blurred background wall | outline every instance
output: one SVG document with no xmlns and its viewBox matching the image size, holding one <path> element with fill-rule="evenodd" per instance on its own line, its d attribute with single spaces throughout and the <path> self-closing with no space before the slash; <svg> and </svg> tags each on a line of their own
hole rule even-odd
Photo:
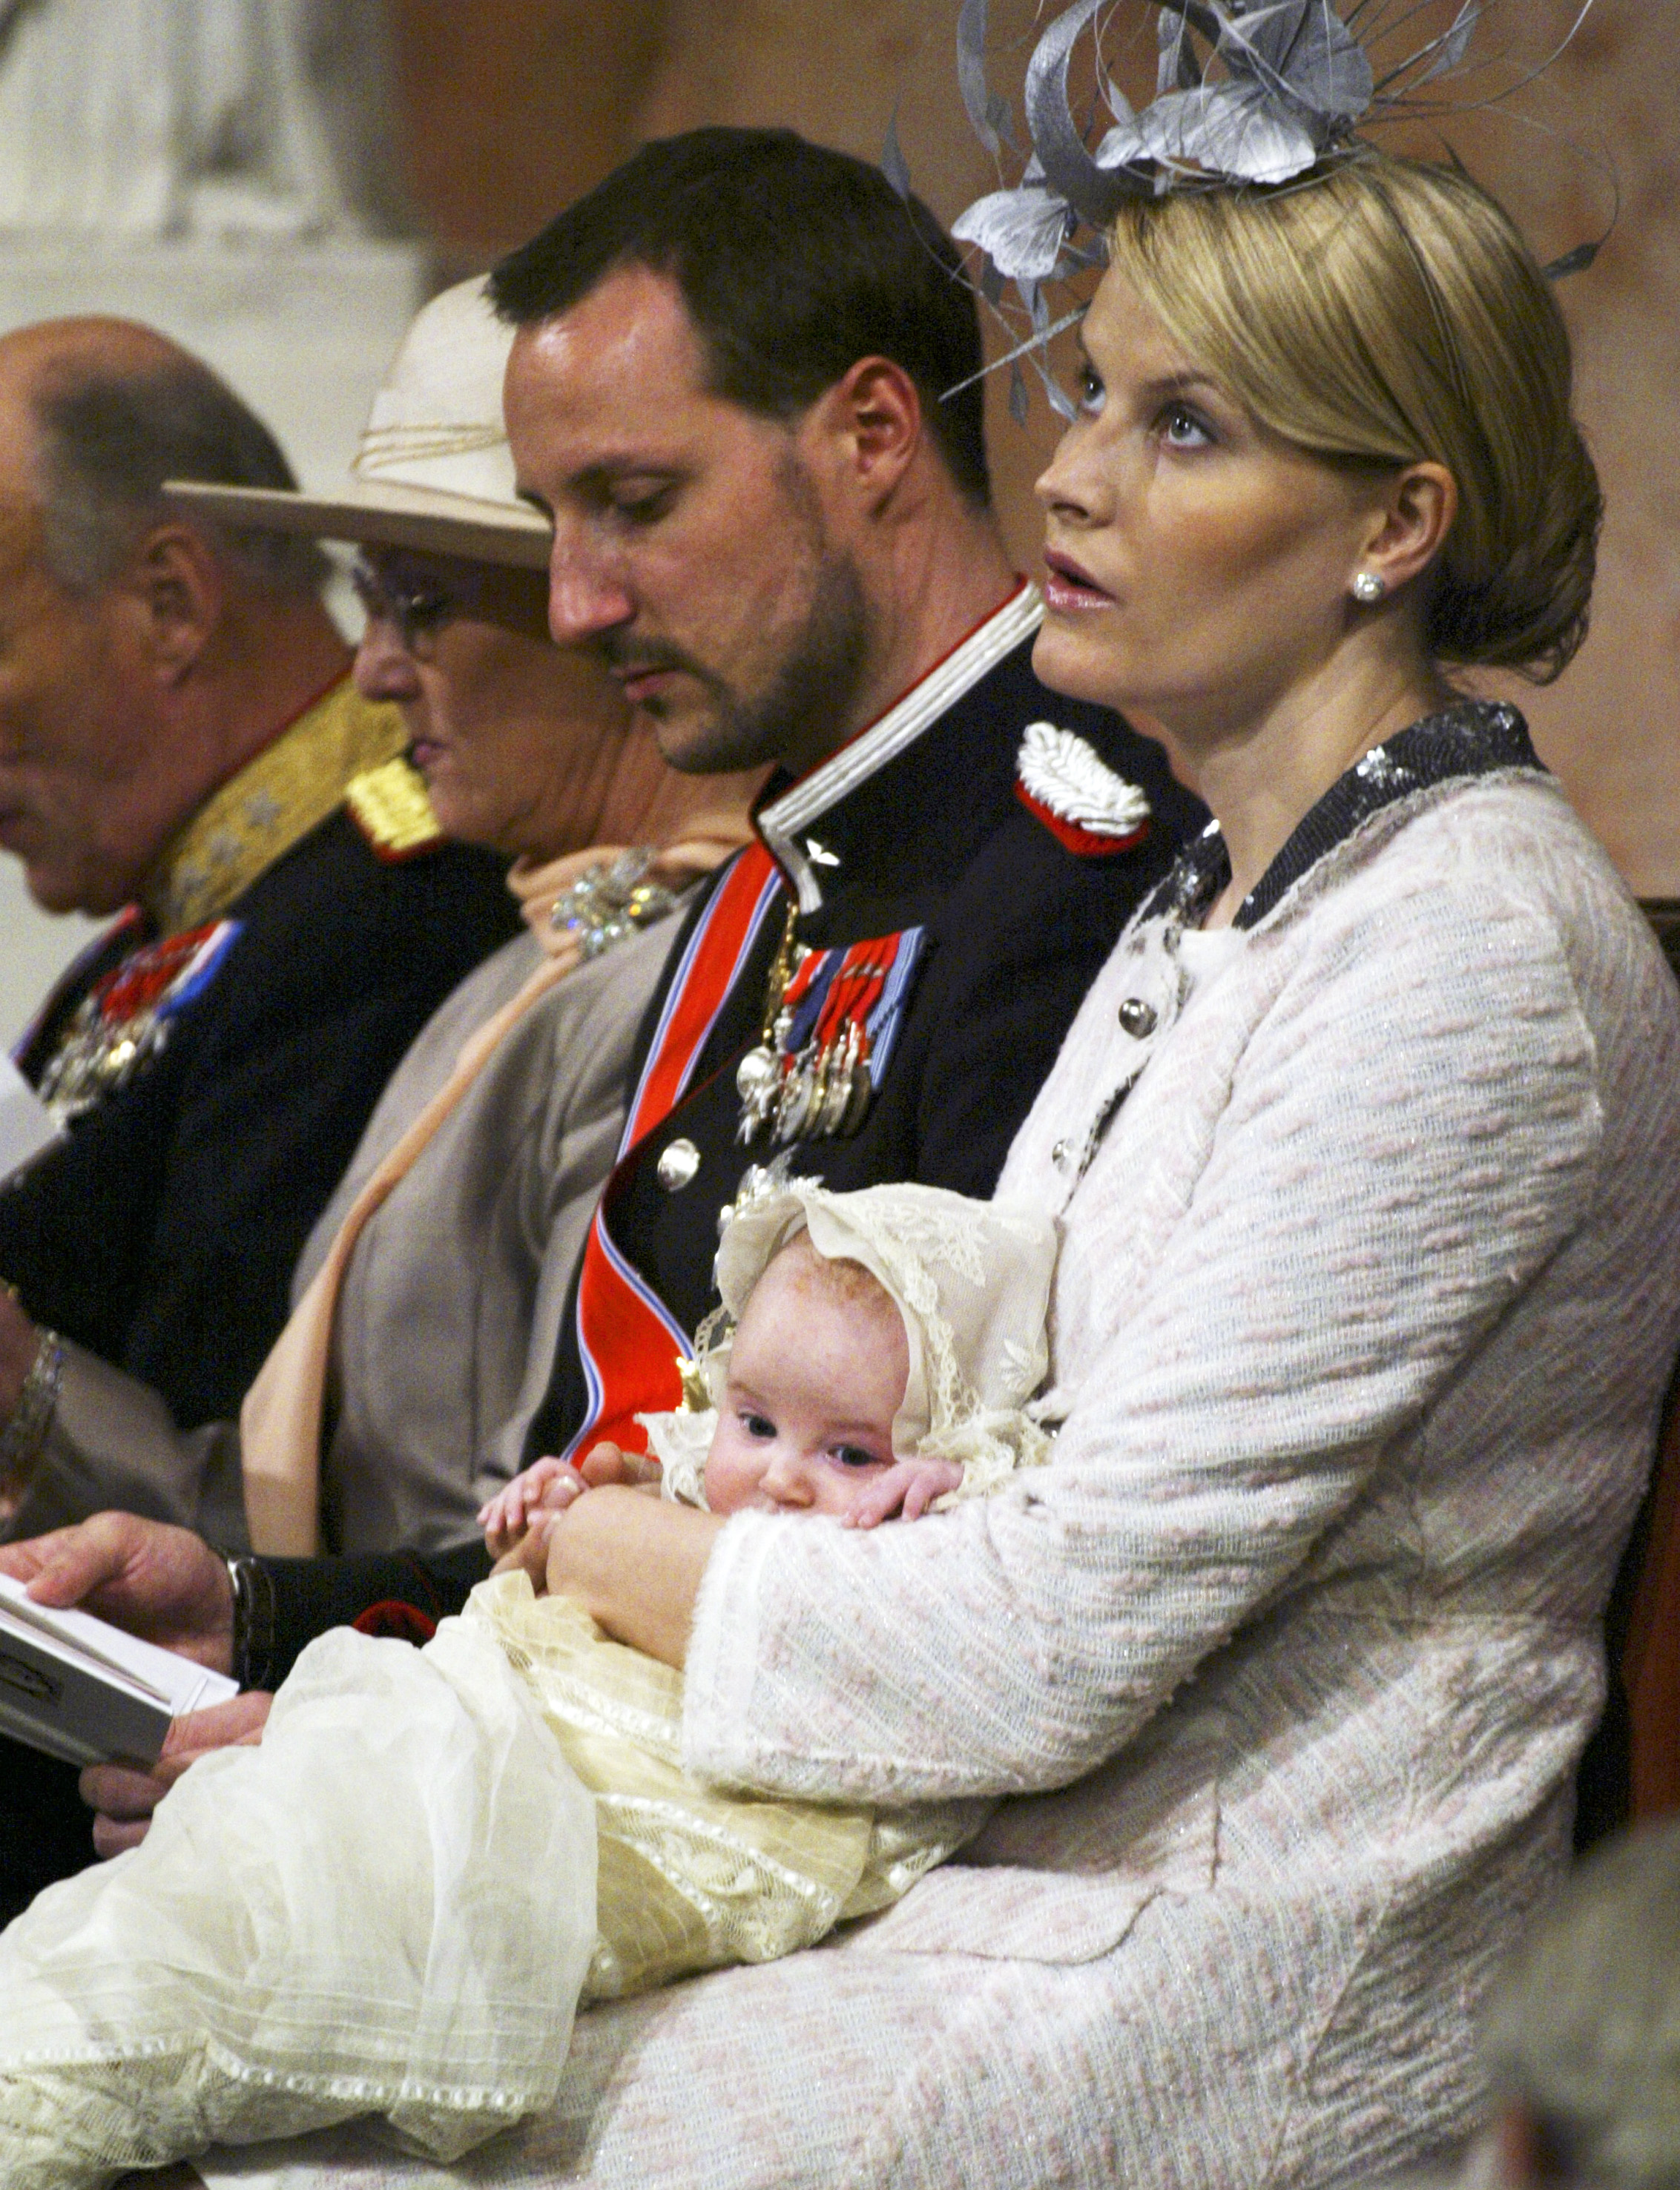
<svg viewBox="0 0 1680 2190">
<path fill-rule="evenodd" d="M 359 94 L 407 207 L 377 245 L 389 278 L 377 303 L 344 266 L 335 304 L 315 291 L 312 321 L 333 342 L 343 445 L 334 457 L 320 430 L 321 373 L 252 341 L 237 314 L 197 339 L 290 440 L 303 435 L 305 473 L 344 460 L 415 278 L 437 283 L 489 264 L 646 137 L 706 122 L 784 123 L 874 160 L 894 116 L 916 187 L 946 220 L 994 180 L 956 97 L 952 48 L 959 0 L 246 0 L 247 6 L 313 9 L 315 43 L 343 78 L 347 48 L 383 41 L 378 98 Z M 1542 752 L 1642 896 L 1680 899 L 1680 6 L 1670 0 L 1597 0 L 1580 35 L 1542 82 L 1510 101 L 1415 133 L 1411 149 L 1438 152 L 1444 139 L 1509 206 L 1545 258 L 1603 231 L 1619 191 L 1620 216 L 1596 263 L 1558 291 L 1578 348 L 1581 410 L 1609 500 L 1592 634 L 1577 662 L 1551 690 L 1522 693 Z M 1037 534 L 1030 485 L 1055 435 L 1040 397 L 1024 428 L 1007 419 L 1002 375 L 991 389 L 994 462 L 1006 529 L 1021 567 L 1036 568 Z M 1479 48 L 1511 60 L 1470 88 L 1491 92 L 1565 37 L 1580 0 L 1492 0 Z M 64 924 L 31 924 L 6 862 L 0 1033 L 12 1026 Z M 1034 0 L 992 0 L 994 76 L 999 88 L 1018 93 L 1037 9 Z M 138 309 L 115 267 L 102 270 L 110 309 Z M 419 251 L 426 272 L 411 277 L 390 254 Z M 1127 88 L 1147 62 L 1141 50 L 1121 62 Z"/>
</svg>

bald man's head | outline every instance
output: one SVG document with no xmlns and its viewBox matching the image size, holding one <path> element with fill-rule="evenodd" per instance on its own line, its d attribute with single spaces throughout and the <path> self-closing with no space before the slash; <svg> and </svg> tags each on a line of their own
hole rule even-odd
<svg viewBox="0 0 1680 2190">
<path fill-rule="evenodd" d="M 156 331 L 120 319 L 89 316 L 42 322 L 0 338 L 0 407 L 9 457 L 0 471 L 0 490 L 33 500 L 41 510 L 47 559 L 61 582 L 77 593 L 89 593 L 111 582 L 148 525 L 178 518 L 162 501 L 162 484 L 172 477 L 291 491 L 297 482 L 283 453 L 264 423 L 202 362 Z M 316 593 L 326 568 L 315 542 L 278 535 L 224 533 L 199 525 L 216 551 L 252 584 L 281 592 Z"/>
<path fill-rule="evenodd" d="M 289 490 L 296 482 L 269 429 L 206 366 L 160 334 L 123 321 L 88 318 L 42 323 L 0 338 L 0 845 L 22 860 L 31 892 L 48 910 L 111 911 L 138 895 L 162 848 L 219 783 L 343 666 L 343 649 L 317 599 L 324 566 L 313 542 L 220 531 L 165 504 L 163 482 L 179 477 Z"/>
</svg>

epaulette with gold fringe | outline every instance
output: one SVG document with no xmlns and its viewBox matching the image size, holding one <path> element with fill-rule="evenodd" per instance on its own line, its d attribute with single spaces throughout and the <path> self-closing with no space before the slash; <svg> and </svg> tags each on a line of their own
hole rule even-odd
<svg viewBox="0 0 1680 2190">
<path fill-rule="evenodd" d="M 353 776 L 346 788 L 343 799 L 348 812 L 377 856 L 388 862 L 400 861 L 437 846 L 445 837 L 431 805 L 423 777 L 406 757 L 400 757 Z"/>
</svg>

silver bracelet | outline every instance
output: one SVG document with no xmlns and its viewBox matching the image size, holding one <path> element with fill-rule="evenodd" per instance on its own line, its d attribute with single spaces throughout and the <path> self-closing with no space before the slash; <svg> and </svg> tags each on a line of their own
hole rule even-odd
<svg viewBox="0 0 1680 2190">
<path fill-rule="evenodd" d="M 21 1488 L 37 1459 L 56 1409 L 62 1382 L 64 1359 L 62 1344 L 57 1333 L 43 1330 L 17 1402 L 0 1433 L 0 1481 Z"/>
</svg>

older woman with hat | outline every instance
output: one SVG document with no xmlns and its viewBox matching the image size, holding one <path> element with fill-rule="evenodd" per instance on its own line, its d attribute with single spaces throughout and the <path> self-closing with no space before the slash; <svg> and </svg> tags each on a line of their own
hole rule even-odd
<svg viewBox="0 0 1680 2190">
<path fill-rule="evenodd" d="M 617 1141 L 631 1041 L 673 932 L 661 922 L 685 888 L 746 840 L 745 807 L 757 777 L 686 779 L 668 768 L 597 659 L 552 644 L 547 626 L 548 523 L 517 496 L 501 415 L 501 382 L 510 338 L 472 281 L 435 298 L 414 324 L 374 405 L 349 483 L 332 496 L 176 490 L 231 525 L 304 530 L 359 543 L 353 579 L 368 616 L 355 669 L 361 689 L 400 707 L 436 818 L 451 835 L 507 852 L 531 931 L 457 990 L 399 1069 L 299 1265 L 298 1310 L 247 1401 L 241 1422 L 239 1506 L 259 1552 L 443 1550 L 474 1541 L 477 1506 L 518 1466 L 526 1424 L 545 1387 L 571 1269 Z M 414 795 L 402 771 L 391 772 L 393 806 Z"/>
<path fill-rule="evenodd" d="M 481 1558 L 476 1509 L 520 1465 L 525 1424 L 545 1388 L 571 1271 L 619 1137 L 632 1041 L 672 939 L 682 892 L 744 840 L 751 776 L 686 780 L 667 768 L 603 667 L 551 644 L 546 627 L 548 525 L 517 498 L 499 409 L 507 343 L 474 281 L 444 293 L 418 315 L 376 400 L 350 480 L 333 496 L 172 490 L 235 529 L 292 530 L 360 543 L 354 579 L 368 615 L 355 672 L 363 691 L 397 704 L 411 735 L 410 757 L 362 781 L 382 837 L 399 854 L 406 832 L 447 834 L 508 854 L 528 928 L 465 980 L 423 1030 L 381 1098 L 350 1170 L 304 1251 L 293 1287 L 297 1310 L 236 1423 L 179 1433 L 156 1396 L 114 1371 L 66 1385 L 19 1528 L 31 1535 L 110 1506 L 188 1524 L 231 1551 L 394 1552 L 399 1545 Z M 60 1830 L 32 1803 L 29 1881 L 0 1881 L 10 1902 L 87 1854 L 87 1819 L 65 1786 Z"/>
</svg>

